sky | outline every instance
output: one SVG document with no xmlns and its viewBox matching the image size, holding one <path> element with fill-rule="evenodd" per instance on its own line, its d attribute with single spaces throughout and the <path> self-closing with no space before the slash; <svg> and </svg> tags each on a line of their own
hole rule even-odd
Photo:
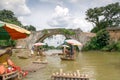
<svg viewBox="0 0 120 80">
<path fill-rule="evenodd" d="M 52 46 L 57 47 L 64 43 L 65 38 L 66 39 L 64 35 L 53 35 L 53 36 L 45 39 L 44 42 L 45 43 L 49 44 L 48 45 L 48 46 Z"/>
<path fill-rule="evenodd" d="M 92 23 L 89 22 L 85 20 L 86 15 L 85 14 L 87 13 L 85 13 L 88 9 L 98 7 L 105 6 L 112 3 L 119 2 L 120 2 L 120 0 L 0 0 L 0 10 L 5 9 L 13 11 L 16 17 L 18 17 L 19 21 L 21 21 L 23 25 L 31 25 L 35 26 L 37 30 L 47 29 L 54 28 L 70 28 L 72 29 L 79 28 L 85 32 L 89 32 L 93 27 Z"/>
</svg>

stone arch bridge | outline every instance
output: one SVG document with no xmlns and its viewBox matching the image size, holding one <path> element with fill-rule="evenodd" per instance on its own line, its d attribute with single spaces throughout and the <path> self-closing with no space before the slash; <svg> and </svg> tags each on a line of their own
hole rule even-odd
<svg viewBox="0 0 120 80">
<path fill-rule="evenodd" d="M 31 49 L 32 45 L 37 42 L 41 42 L 45 39 L 50 36 L 59 34 L 63 35 L 67 38 L 70 38 L 75 39 L 79 41 L 83 44 L 84 44 L 92 38 L 90 37 L 94 37 L 96 35 L 93 33 L 82 32 L 82 30 L 80 29 L 63 29 L 59 28 L 61 29 L 58 28 L 56 29 L 47 29 L 34 32 L 31 33 L 30 36 L 24 39 L 21 39 L 17 41 L 17 46 L 21 46 L 25 48 Z M 74 34 L 67 34 L 67 32 L 72 33 Z"/>
</svg>

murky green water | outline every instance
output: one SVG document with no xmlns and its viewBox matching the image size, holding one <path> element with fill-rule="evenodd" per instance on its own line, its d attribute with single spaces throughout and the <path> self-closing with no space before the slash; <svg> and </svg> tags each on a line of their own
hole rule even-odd
<svg viewBox="0 0 120 80">
<path fill-rule="evenodd" d="M 88 75 L 90 78 L 90 80 L 120 80 L 120 53 L 116 52 L 109 53 L 107 52 L 99 52 L 96 51 L 92 52 L 83 52 L 78 54 L 76 61 L 61 61 L 60 56 L 56 55 L 52 56 L 48 56 L 45 58 L 49 61 L 48 62 L 47 66 L 43 69 L 38 70 L 38 71 L 33 73 L 29 73 L 29 75 L 27 75 L 27 77 L 23 80 L 50 80 L 51 74 L 54 72 L 59 71 L 60 68 L 62 68 L 64 72 L 68 72 L 73 71 L 80 70 L 81 73 L 89 74 Z"/>
</svg>

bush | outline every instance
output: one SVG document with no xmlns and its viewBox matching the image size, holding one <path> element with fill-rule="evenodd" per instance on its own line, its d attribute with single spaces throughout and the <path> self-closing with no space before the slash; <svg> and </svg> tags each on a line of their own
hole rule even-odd
<svg viewBox="0 0 120 80">
<path fill-rule="evenodd" d="M 0 46 L 15 46 L 16 45 L 16 41 L 14 40 L 8 39 L 10 40 L 0 40 Z"/>
<path fill-rule="evenodd" d="M 101 50 L 106 51 L 113 51 L 117 50 L 116 43 L 115 42 L 111 42 L 110 44 L 102 48 Z"/>
<path fill-rule="evenodd" d="M 120 51 L 120 41 L 116 43 L 117 52 L 118 51 Z"/>
<path fill-rule="evenodd" d="M 95 37 L 92 38 L 91 41 L 86 44 L 83 48 L 83 50 L 100 50 L 104 47 L 109 44 L 109 36 L 108 32 L 104 29 L 102 30 L 100 30 Z"/>
<path fill-rule="evenodd" d="M 108 45 L 101 49 L 101 50 L 106 51 L 120 51 L 120 41 L 116 42 L 112 42 Z"/>
</svg>

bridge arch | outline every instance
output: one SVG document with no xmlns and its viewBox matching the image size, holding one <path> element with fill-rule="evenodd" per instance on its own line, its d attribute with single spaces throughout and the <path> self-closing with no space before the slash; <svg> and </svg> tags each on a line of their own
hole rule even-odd
<svg viewBox="0 0 120 80">
<path fill-rule="evenodd" d="M 43 36 L 40 37 L 35 41 L 38 42 L 40 41 L 41 42 L 48 37 L 54 35 L 58 35 L 59 34 L 63 35 L 67 38 L 72 38 L 70 37 L 76 34 L 74 30 L 70 29 L 48 29 L 46 30 L 42 30 Z"/>
<path fill-rule="evenodd" d="M 34 32 L 31 33 L 30 36 L 25 39 L 19 40 L 18 39 L 17 46 L 21 46 L 31 49 L 31 47 L 32 47 L 34 43 L 39 42 L 41 42 L 45 39 L 50 36 L 59 34 L 63 35 L 67 38 L 70 38 L 75 39 L 79 41 L 84 44 L 88 41 L 90 40 L 90 38 L 95 36 L 95 34 L 93 33 L 86 33 L 81 31 L 83 30 L 79 29 L 64 29 L 59 28 L 55 29 L 47 29 Z M 91 35 L 88 35 L 89 34 Z"/>
<path fill-rule="evenodd" d="M 36 42 L 42 42 L 47 38 L 54 35 L 63 35 L 67 38 L 69 37 L 67 37 L 63 34 L 59 34 L 55 33 L 57 34 L 52 34 L 44 35 L 44 37 L 43 38 L 39 38 Z"/>
</svg>

